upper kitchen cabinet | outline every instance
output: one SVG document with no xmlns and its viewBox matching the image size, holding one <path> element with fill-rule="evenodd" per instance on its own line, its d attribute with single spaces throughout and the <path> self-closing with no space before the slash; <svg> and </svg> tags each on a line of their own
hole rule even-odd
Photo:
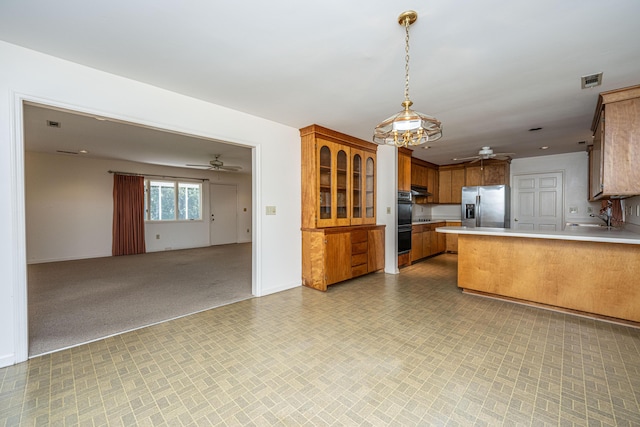
<svg viewBox="0 0 640 427">
<path fill-rule="evenodd" d="M 411 158 L 412 152 L 411 150 L 403 147 L 399 147 L 397 153 L 397 162 L 398 184 L 398 191 L 411 191 L 411 185 L 412 169 Z"/>
<path fill-rule="evenodd" d="M 465 169 L 463 165 L 450 165 L 448 166 L 440 166 L 439 171 L 439 203 L 444 204 L 461 204 L 461 199 L 462 187 L 465 186 Z"/>
<path fill-rule="evenodd" d="M 626 88 L 600 93 L 591 129 L 593 133 L 593 145 L 589 150 L 589 197 L 591 201 L 613 197 L 627 197 L 640 194 L 640 169 L 637 165 L 640 161 L 640 85 Z"/>
<path fill-rule="evenodd" d="M 316 228 L 371 224 L 376 224 L 375 200 L 376 196 L 375 188 L 376 153 L 377 145 L 316 125 L 311 125 L 300 130 L 302 149 L 302 228 Z"/>
<path fill-rule="evenodd" d="M 416 203 L 438 203 L 439 199 L 439 181 L 438 166 L 417 158 L 411 158 L 411 185 L 426 188 L 429 193 L 431 193 L 431 196 L 420 196 L 416 197 Z"/>
<path fill-rule="evenodd" d="M 510 177 L 510 160 L 500 160 L 490 159 L 475 163 L 465 164 L 465 186 L 501 185 L 509 185 Z"/>
</svg>

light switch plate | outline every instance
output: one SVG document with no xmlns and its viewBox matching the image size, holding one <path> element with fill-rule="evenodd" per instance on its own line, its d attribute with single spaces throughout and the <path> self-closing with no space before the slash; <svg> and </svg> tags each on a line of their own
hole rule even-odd
<svg viewBox="0 0 640 427">
<path fill-rule="evenodd" d="M 573 206 L 569 208 L 569 213 L 572 214 L 577 214 L 578 212 L 578 208 Z"/>
<path fill-rule="evenodd" d="M 266 206 L 266 215 L 276 215 L 276 206 Z"/>
</svg>

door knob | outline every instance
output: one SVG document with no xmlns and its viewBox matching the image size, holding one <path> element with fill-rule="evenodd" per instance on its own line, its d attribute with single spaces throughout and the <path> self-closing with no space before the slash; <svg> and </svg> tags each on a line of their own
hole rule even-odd
<svg viewBox="0 0 640 427">
<path fill-rule="evenodd" d="M 518 219 L 516 218 L 513 220 L 516 222 L 518 222 Z"/>
</svg>

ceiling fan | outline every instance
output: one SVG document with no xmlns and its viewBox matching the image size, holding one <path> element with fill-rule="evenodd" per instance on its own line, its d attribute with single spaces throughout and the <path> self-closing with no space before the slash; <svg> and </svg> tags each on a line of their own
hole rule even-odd
<svg viewBox="0 0 640 427">
<path fill-rule="evenodd" d="M 477 161 L 490 159 L 505 160 L 509 159 L 511 155 L 515 155 L 517 153 L 494 153 L 492 149 L 488 146 L 484 146 L 479 150 L 478 155 L 467 157 L 461 158 L 457 158 L 451 159 L 455 161 L 466 160 L 472 160 L 471 163 L 477 162 Z"/>
<path fill-rule="evenodd" d="M 239 166 L 225 166 L 223 162 L 219 159 L 221 154 L 216 154 L 215 159 L 210 161 L 208 165 L 196 164 L 188 164 L 185 166 L 194 167 L 198 167 L 205 168 L 209 170 L 222 171 L 228 171 L 233 172 L 238 171 L 243 168 Z"/>
</svg>

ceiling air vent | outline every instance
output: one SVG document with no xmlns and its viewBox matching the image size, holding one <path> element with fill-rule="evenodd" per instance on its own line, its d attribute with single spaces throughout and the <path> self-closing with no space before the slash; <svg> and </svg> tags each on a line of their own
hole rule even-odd
<svg viewBox="0 0 640 427">
<path fill-rule="evenodd" d="M 47 120 L 47 126 L 56 128 L 60 128 L 61 126 L 60 122 L 57 121 Z"/>
<path fill-rule="evenodd" d="M 602 72 L 599 73 L 585 76 L 581 76 L 581 88 L 584 89 L 600 86 L 602 83 Z"/>
</svg>

